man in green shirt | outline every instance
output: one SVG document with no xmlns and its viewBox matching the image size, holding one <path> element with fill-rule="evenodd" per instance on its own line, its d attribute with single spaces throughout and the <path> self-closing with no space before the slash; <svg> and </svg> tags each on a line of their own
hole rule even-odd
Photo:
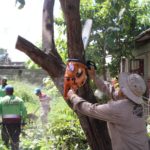
<svg viewBox="0 0 150 150">
<path fill-rule="evenodd" d="M 0 97 L 4 97 L 6 95 L 5 91 L 5 87 L 7 84 L 7 79 L 8 78 L 5 77 L 1 78 L 1 82 L 0 85 L 1 83 L 0 88 Z"/>
<path fill-rule="evenodd" d="M 24 122 L 27 115 L 27 111 L 23 101 L 22 99 L 14 95 L 13 96 L 14 89 L 11 85 L 7 85 L 5 88 L 6 96 L 1 99 L 0 104 L 0 113 L 2 117 L 2 139 L 7 147 L 9 147 L 9 142 L 10 142 L 12 150 L 19 150 L 19 138 L 21 130 L 21 124 Z"/>
</svg>

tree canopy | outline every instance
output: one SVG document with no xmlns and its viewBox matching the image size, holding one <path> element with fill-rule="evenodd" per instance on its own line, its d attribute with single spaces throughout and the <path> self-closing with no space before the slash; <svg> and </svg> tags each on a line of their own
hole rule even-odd
<svg viewBox="0 0 150 150">
<path fill-rule="evenodd" d="M 104 68 L 108 66 L 109 69 L 112 76 L 116 76 L 118 74 L 119 70 L 119 65 L 122 57 L 132 58 L 132 49 L 133 51 L 135 47 L 134 44 L 134 39 L 139 33 L 148 28 L 149 28 L 150 19 L 149 18 L 149 8 L 150 3 L 144 3 L 144 1 L 140 4 L 138 0 L 121 0 L 119 1 L 115 0 L 95 1 L 93 4 L 91 0 L 91 3 L 87 3 L 83 0 L 83 4 L 81 1 L 80 11 L 81 15 L 81 17 L 84 21 L 87 18 L 92 18 L 93 20 L 93 25 L 91 38 L 90 42 L 90 46 L 86 52 L 86 57 L 90 59 L 94 59 L 99 67 L 100 74 L 101 73 L 105 73 L 102 75 L 106 76 Z M 112 58 L 112 62 L 106 66 L 106 58 L 109 56 L 113 57 Z"/>
</svg>

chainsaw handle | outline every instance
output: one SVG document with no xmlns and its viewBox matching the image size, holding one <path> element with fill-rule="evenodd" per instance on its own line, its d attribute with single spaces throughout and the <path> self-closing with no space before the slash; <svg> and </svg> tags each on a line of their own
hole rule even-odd
<svg viewBox="0 0 150 150">
<path fill-rule="evenodd" d="M 97 68 L 95 64 L 96 63 L 90 60 L 89 59 L 86 63 L 87 68 L 90 70 L 92 66 L 93 66 L 96 71 L 97 69 Z"/>
</svg>

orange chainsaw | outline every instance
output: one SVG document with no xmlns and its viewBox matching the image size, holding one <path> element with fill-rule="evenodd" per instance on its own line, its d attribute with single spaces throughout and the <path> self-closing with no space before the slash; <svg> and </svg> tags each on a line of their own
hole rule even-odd
<svg viewBox="0 0 150 150">
<path fill-rule="evenodd" d="M 84 85 L 87 79 L 87 66 L 84 64 L 78 61 L 80 60 L 76 59 L 69 59 L 66 66 L 66 69 L 64 77 L 64 98 L 67 99 L 67 93 L 71 88 L 75 91 L 77 91 L 78 88 Z"/>
</svg>

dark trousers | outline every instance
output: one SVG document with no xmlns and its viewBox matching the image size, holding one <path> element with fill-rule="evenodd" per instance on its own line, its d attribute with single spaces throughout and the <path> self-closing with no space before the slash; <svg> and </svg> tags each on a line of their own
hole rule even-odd
<svg viewBox="0 0 150 150">
<path fill-rule="evenodd" d="M 6 124 L 6 123 L 2 125 L 2 140 L 3 140 L 5 145 L 8 147 L 9 147 L 9 142 L 11 146 L 11 148 L 13 150 L 19 150 L 19 136 L 21 132 L 21 124 L 19 123 L 12 123 Z"/>
</svg>

